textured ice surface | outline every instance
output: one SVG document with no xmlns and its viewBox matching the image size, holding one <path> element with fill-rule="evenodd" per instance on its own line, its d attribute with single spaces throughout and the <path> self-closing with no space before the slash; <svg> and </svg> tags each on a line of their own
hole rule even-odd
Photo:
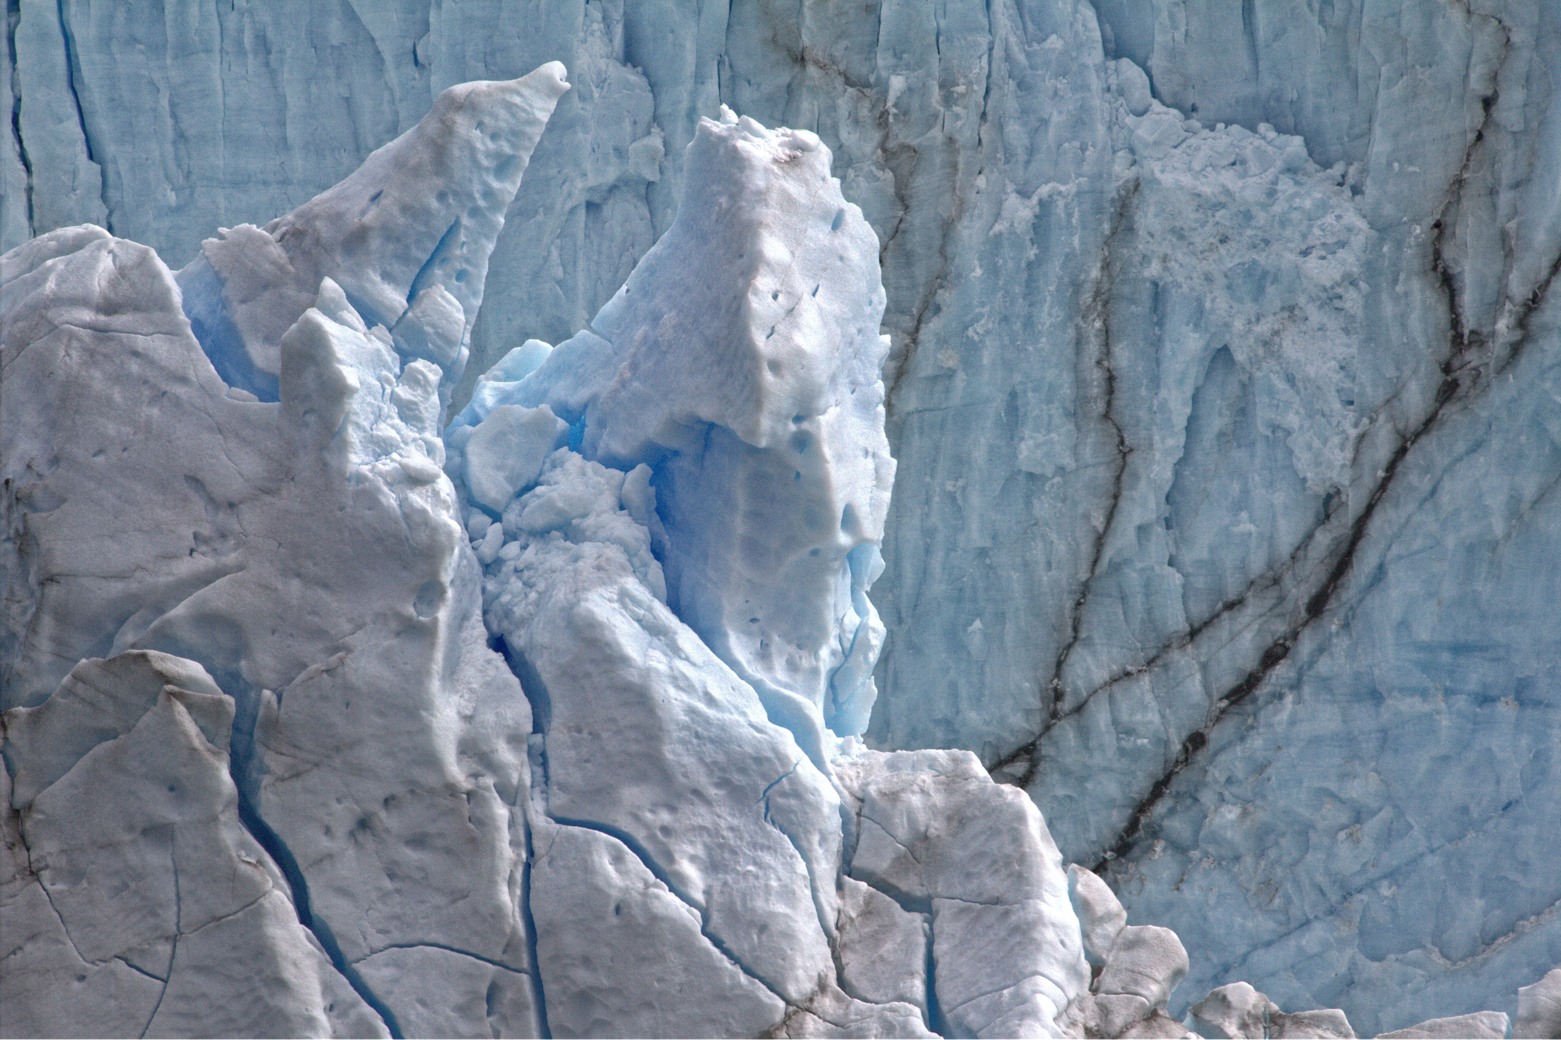
<svg viewBox="0 0 1561 1040">
<path fill-rule="evenodd" d="M 1060 855 L 1031 799 L 992 780 L 970 752 L 882 753 L 861 746 L 880 632 L 867 599 L 893 473 L 884 433 L 877 240 L 829 174 L 829 153 L 813 135 L 735 119 L 701 124 L 680 219 L 588 331 L 556 348 L 526 343 L 495 369 L 456 426 L 441 427 L 446 365 L 460 366 L 460 348 L 429 355 L 404 329 L 430 291 L 474 308 L 489 247 L 541 124 L 567 84 L 553 64 L 517 80 L 452 87 L 426 118 L 340 185 L 274 223 L 206 243 L 196 277 L 177 278 L 152 250 L 85 225 L 44 234 L 0 259 L 6 601 L 3 848 L 4 1035 L 90 1032 L 351 1035 L 1055 1035 L 1071 1029 L 1090 980 Z M 736 627 L 706 602 L 752 616 Z M 275 370 L 273 402 L 255 374 Z M 776 564 L 782 534 L 797 563 Z M 227 333 L 195 316 L 227 314 Z"/>
<path fill-rule="evenodd" d="M 654 894 L 624 922 L 543 940 L 543 988 L 571 996 L 549 1019 L 579 1033 L 654 1025 L 675 1009 L 639 992 L 655 982 L 603 961 L 602 949 L 656 939 L 662 956 L 692 968 L 716 951 L 736 967 L 708 977 L 685 1028 L 725 1036 L 781 1017 L 785 1032 L 1049 1032 L 1088 981 L 1059 857 L 1032 802 L 992 781 L 968 753 L 955 768 L 836 744 L 865 725 L 880 630 L 867 598 L 893 472 L 883 432 L 877 241 L 829 175 L 829 154 L 814 137 L 730 117 L 701 124 L 686 160 L 691 172 L 677 221 L 585 331 L 552 349 L 535 342 L 522 345 L 479 382 L 472 402 L 450 427 L 450 468 L 468 494 L 467 531 L 485 568 L 485 615 L 537 706 L 537 791 L 537 901 L 568 903 L 574 875 L 607 876 L 600 857 L 639 866 L 615 882 Z M 900 794 L 898 847 L 934 874 L 911 885 L 883 873 L 864 786 L 881 772 Z M 554 843 L 579 869 L 544 875 Z M 535 449 L 551 453 L 519 474 L 506 463 Z M 983 914 L 1002 919 L 1011 937 L 999 943 Z M 503 437 L 523 448 L 500 456 L 486 446 Z M 568 946 L 553 967 L 547 944 Z"/>
<path fill-rule="evenodd" d="M 145 650 L 186 659 L 188 703 L 202 695 L 206 739 L 222 746 L 186 767 L 168 761 L 168 805 L 123 846 L 123 864 L 79 864 L 62 878 L 32 864 L 67 933 L 112 917 L 139 897 L 115 883 L 145 870 L 178 878 L 163 916 L 134 940 L 185 946 L 211 918 L 184 923 L 236 869 L 274 879 L 260 921 L 239 892 L 214 914 L 224 926 L 181 957 L 132 961 L 166 983 L 167 997 L 151 1014 L 183 1015 L 158 1030 L 399 1032 L 390 996 L 401 974 L 442 981 L 441 998 L 469 1008 L 502 1006 L 510 1029 L 534 1031 L 537 1002 L 513 842 L 523 841 L 528 708 L 513 675 L 485 645 L 477 578 L 441 467 L 440 366 L 422 357 L 403 361 L 385 324 L 368 325 L 337 282 L 322 276 L 308 305 L 269 349 L 277 360 L 279 403 L 224 383 L 212 364 L 231 344 L 197 339 L 184 313 L 203 301 L 146 247 L 81 227 L 45 235 L 4 257 L 4 474 L 7 490 L 5 694 L 7 705 L 37 705 L 6 714 L 6 765 L 21 782 L 28 753 L 52 755 L 62 784 L 98 754 L 80 741 L 50 749 L 50 732 L 28 732 L 29 712 L 61 714 L 75 683 L 114 695 L 122 662 Z M 53 1032 L 78 1028 L 55 978 L 8 990 L 6 1030 Z M 482 85 L 454 95 L 496 115 L 517 107 L 546 114 L 562 83 L 556 67 L 521 81 Z M 51 835 L 30 786 L 12 795 L 24 846 L 47 852 Z M 215 834 L 250 865 L 225 869 L 180 813 L 215 816 Z M 390 147 L 432 160 L 451 151 L 451 140 L 424 124 Z M 192 1025 L 190 1004 L 232 1001 L 241 1015 L 229 1025 Z M 295 994 L 300 946 L 318 958 L 328 988 Z M 522 163 L 534 137 L 522 123 L 488 159 Z M 317 216 L 313 233 L 336 242 L 362 215 Z M 56 895 L 88 878 L 104 905 L 71 907 Z M 474 185 L 491 185 L 491 166 L 479 161 L 454 170 Z M 411 1028 L 439 1030 L 419 1009 L 416 986 L 407 995 Z M 102 812 L 113 817 L 115 782 L 100 772 Z M 102 1031 L 140 1031 L 132 1006 Z M 211 790 L 209 809 L 176 792 L 197 783 Z M 97 964 L 121 954 L 118 943 L 80 956 Z M 404 262 L 435 239 L 408 234 Z M 247 965 L 268 960 L 276 967 L 257 977 Z M 69 839 L 92 847 L 91 827 Z"/>
<path fill-rule="evenodd" d="M 834 172 L 879 237 L 892 345 L 886 411 L 900 474 L 874 597 L 888 626 L 870 741 L 891 747 L 961 744 L 1035 795 L 1066 858 L 1100 867 L 1138 921 L 1174 926 L 1191 956 L 1182 1000 L 1243 977 L 1287 1007 L 1345 1006 L 1363 1032 L 1488 1007 L 1561 962 L 1552 825 L 1561 813 L 1557 727 L 1558 468 L 1553 277 L 1561 244 L 1558 14 L 1545 0 L 1192 3 L 1168 0 L 819 4 L 446 3 L 216 6 L 154 20 L 125 5 L 74 1 L 9 8 L 0 107 L 14 116 L 0 153 L 0 234 L 8 245 L 50 228 L 94 219 L 184 265 L 215 227 L 270 220 L 344 177 L 374 148 L 425 115 L 438 88 L 470 78 L 504 78 L 561 58 L 573 74 L 495 247 L 466 382 L 527 337 L 558 343 L 583 328 L 672 221 L 697 120 L 725 104 L 763 121 L 811 129 L 834 151 Z M 7 581 L 7 609 L 29 586 Z"/>
<path fill-rule="evenodd" d="M 235 706 L 199 664 L 151 651 L 132 651 L 109 660 L 83 660 L 45 704 L 6 715 L 7 774 L 0 781 L 9 806 L 4 825 L 6 954 L 6 1035 L 21 1036 L 66 1032 L 242 1035 L 273 1031 L 318 1035 L 384 1035 L 372 1011 L 346 986 L 296 915 L 281 873 L 239 822 L 235 787 L 229 773 L 229 740 Z M 251 981 L 234 986 L 239 972 Z"/>
<path fill-rule="evenodd" d="M 882 306 L 876 238 L 830 176 L 828 153 L 811 133 L 774 132 L 729 115 L 727 123 L 703 123 L 686 160 L 703 175 L 689 181 L 678 220 L 585 330 L 547 354 L 535 371 L 527 371 L 543 345 L 528 344 L 484 377 L 449 437 L 470 495 L 492 518 L 504 511 L 510 495 L 536 482 L 535 449 L 548 450 L 568 426 L 569 453 L 630 472 L 648 522 L 665 601 L 762 697 L 772 720 L 794 731 L 820 767 L 826 756 L 817 718 L 842 737 L 864 731 L 876 692 L 871 674 L 884 631 L 865 593 L 883 568 L 879 551 L 894 469 L 884 436 Z M 515 523 L 534 536 L 559 525 L 523 500 Z M 521 487 L 510 469 L 522 459 L 531 478 Z M 500 454 L 488 446 L 501 437 L 509 446 Z"/>
</svg>

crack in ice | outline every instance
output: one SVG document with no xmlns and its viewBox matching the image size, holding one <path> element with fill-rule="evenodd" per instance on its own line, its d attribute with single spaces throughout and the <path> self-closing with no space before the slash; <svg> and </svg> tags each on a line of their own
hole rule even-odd
<svg viewBox="0 0 1561 1040">
<path fill-rule="evenodd" d="M 34 189 L 34 169 L 24 141 L 21 126 L 22 99 L 20 71 L 16 39 L 20 18 L 20 0 L 6 0 L 6 31 L 7 51 L 10 64 L 10 80 L 11 102 L 10 122 L 12 135 L 17 157 L 24 170 L 25 180 L 24 191 L 28 237 L 36 236 Z"/>
</svg>

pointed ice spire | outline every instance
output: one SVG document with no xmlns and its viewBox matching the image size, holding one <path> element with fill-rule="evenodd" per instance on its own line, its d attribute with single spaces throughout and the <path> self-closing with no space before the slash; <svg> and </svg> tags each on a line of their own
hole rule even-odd
<svg viewBox="0 0 1561 1040">
<path fill-rule="evenodd" d="M 559 98 L 568 88 L 564 67 L 555 61 L 513 81 L 466 83 L 441 92 L 427 116 L 408 132 L 371 154 L 351 176 L 263 228 L 244 224 L 205 241 L 199 257 L 178 274 L 185 310 L 202 344 L 224 378 L 267 399 L 276 399 L 282 335 L 315 300 L 323 278 L 334 279 L 367 324 L 390 328 L 401 354 L 435 361 L 445 372 L 447 386 L 459 377 L 482 294 L 489 257 L 532 152 Z"/>
<path fill-rule="evenodd" d="M 895 468 L 887 444 L 881 367 L 889 344 L 879 333 L 884 304 L 876 235 L 831 174 L 831 153 L 812 132 L 767 128 L 725 110 L 721 121 L 703 120 L 686 154 L 684 195 L 675 222 L 586 329 L 550 353 L 528 343 L 486 377 L 456 425 L 477 425 L 498 405 L 547 406 L 574 429 L 573 442 L 581 455 L 625 471 L 649 465 L 663 534 L 658 552 L 668 585 L 668 603 L 718 656 L 761 693 L 771 720 L 790 729 L 823 769 L 821 723 L 842 737 L 863 732 L 876 694 L 872 673 L 884 631 L 866 593 L 883 566 L 879 552 Z M 466 459 L 467 486 L 485 475 L 480 459 Z M 482 503 L 497 516 L 503 502 Z"/>
</svg>

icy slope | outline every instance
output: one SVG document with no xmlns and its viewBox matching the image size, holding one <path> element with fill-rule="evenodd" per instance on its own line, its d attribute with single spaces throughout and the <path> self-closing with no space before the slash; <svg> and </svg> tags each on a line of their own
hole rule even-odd
<svg viewBox="0 0 1561 1040">
<path fill-rule="evenodd" d="M 1189 993 L 1248 977 L 1285 1005 L 1343 1004 L 1363 1030 L 1482 1007 L 1561 961 L 1552 821 L 1558 817 L 1557 546 L 1553 293 L 1558 238 L 1557 8 L 1544 0 L 1187 3 L 1183 0 L 683 4 L 419 2 L 176 7 L 152 19 L 123 4 L 70 0 L 9 7 L 0 106 L 14 117 L 0 153 L 0 236 L 11 245 L 49 228 L 95 219 L 186 264 L 215 226 L 271 219 L 346 176 L 372 149 L 422 116 L 441 86 L 568 60 L 575 85 L 542 138 L 493 255 L 487 305 L 475 319 L 467 382 L 528 336 L 562 342 L 604 304 L 672 220 L 684 181 L 684 146 L 722 101 L 763 121 L 813 129 L 834 152 L 834 171 L 880 238 L 891 352 L 886 409 L 903 493 L 885 520 L 885 569 L 873 596 L 888 625 L 869 740 L 882 746 L 965 745 L 1037 798 L 1066 856 L 1105 868 L 1136 916 L 1176 926 L 1191 947 Z"/>
</svg>

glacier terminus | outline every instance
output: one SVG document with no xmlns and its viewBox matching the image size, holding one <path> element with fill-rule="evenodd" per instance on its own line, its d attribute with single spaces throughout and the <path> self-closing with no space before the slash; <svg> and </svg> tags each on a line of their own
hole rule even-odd
<svg viewBox="0 0 1561 1040">
<path fill-rule="evenodd" d="M 1545 0 L 701 0 L 140 2 L 10 0 L 0 95 L 0 612 L 0 1035 L 1561 1037 L 1561 313 L 1561 9 Z"/>
</svg>

